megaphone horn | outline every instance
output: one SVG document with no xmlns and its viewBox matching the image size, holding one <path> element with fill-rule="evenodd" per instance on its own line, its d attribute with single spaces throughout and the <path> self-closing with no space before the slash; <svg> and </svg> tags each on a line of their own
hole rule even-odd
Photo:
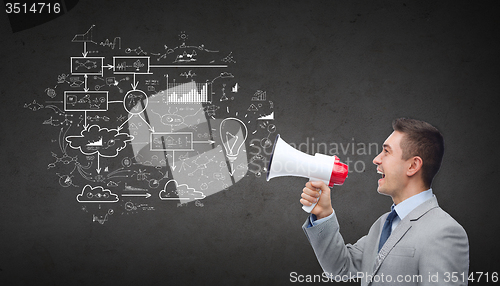
<svg viewBox="0 0 500 286">
<path fill-rule="evenodd" d="M 317 153 L 313 156 L 302 152 L 294 148 L 284 141 L 278 133 L 276 138 L 271 157 L 268 166 L 267 181 L 273 178 L 285 176 L 295 176 L 309 178 L 310 181 L 322 181 L 330 187 L 343 184 L 348 174 L 348 166 L 340 162 L 340 159 L 336 156 L 330 156 L 323 154 Z M 310 213 L 317 203 L 310 206 L 302 206 L 306 212 Z"/>
</svg>

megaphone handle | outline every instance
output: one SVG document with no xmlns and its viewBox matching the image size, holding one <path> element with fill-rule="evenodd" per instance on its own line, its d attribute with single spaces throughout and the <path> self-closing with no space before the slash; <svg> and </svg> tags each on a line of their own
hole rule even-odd
<svg viewBox="0 0 500 286">
<path fill-rule="evenodd" d="M 305 212 L 310 213 L 313 209 L 316 206 L 317 202 L 315 203 L 310 206 L 303 206 L 302 208 Z M 321 181 L 321 179 L 313 178 L 309 178 L 309 181 Z M 322 191 L 319 188 L 319 191 L 318 189 L 320 196 Z M 323 181 L 327 184 L 329 183 L 327 182 Z M 318 200 L 319 202 L 319 197 Z"/>
<path fill-rule="evenodd" d="M 305 212 L 310 213 L 313 209 L 316 206 L 317 202 L 315 203 L 310 206 L 303 206 L 302 208 Z M 322 191 L 320 189 L 319 191 L 320 195 Z M 318 199 L 319 201 L 319 198 Z"/>
</svg>

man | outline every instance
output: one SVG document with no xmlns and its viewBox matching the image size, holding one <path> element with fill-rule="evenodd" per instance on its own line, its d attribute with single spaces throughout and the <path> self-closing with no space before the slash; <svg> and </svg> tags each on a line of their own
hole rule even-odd
<svg viewBox="0 0 500 286">
<path fill-rule="evenodd" d="M 467 234 L 460 224 L 439 207 L 430 185 L 440 167 L 444 151 L 444 141 L 439 131 L 431 125 L 423 121 L 402 118 L 394 120 L 393 125 L 394 132 L 384 142 L 382 151 L 373 161 L 382 177 L 378 182 L 378 192 L 392 197 L 393 203 L 391 211 L 378 218 L 367 233 L 354 244 L 345 244 L 339 232 L 339 225 L 331 204 L 330 189 L 322 182 L 308 182 L 303 190 L 301 204 L 308 206 L 317 201 L 318 203 L 303 226 L 305 232 L 324 271 L 336 280 L 355 277 L 364 285 L 467 285 L 469 258 L 469 248 Z"/>
</svg>

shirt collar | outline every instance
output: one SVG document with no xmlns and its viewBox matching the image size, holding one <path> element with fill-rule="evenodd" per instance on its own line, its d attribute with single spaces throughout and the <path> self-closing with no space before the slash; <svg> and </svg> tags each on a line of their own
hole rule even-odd
<svg viewBox="0 0 500 286">
<path fill-rule="evenodd" d="M 393 204 L 391 207 L 391 212 L 394 208 L 395 209 L 399 218 L 403 220 L 406 215 L 407 215 L 414 209 L 421 204 L 429 199 L 433 196 L 432 188 L 431 188 L 427 190 L 419 193 L 403 201 L 396 205 Z"/>
</svg>

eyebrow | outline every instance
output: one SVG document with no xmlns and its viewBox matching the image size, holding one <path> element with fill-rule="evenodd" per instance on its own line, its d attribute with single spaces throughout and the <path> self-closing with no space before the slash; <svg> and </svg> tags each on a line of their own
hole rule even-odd
<svg viewBox="0 0 500 286">
<path fill-rule="evenodd" d="M 388 148 L 386 149 L 392 150 L 392 147 L 391 149 L 390 145 L 387 144 L 383 144 L 383 148 Z"/>
</svg>

